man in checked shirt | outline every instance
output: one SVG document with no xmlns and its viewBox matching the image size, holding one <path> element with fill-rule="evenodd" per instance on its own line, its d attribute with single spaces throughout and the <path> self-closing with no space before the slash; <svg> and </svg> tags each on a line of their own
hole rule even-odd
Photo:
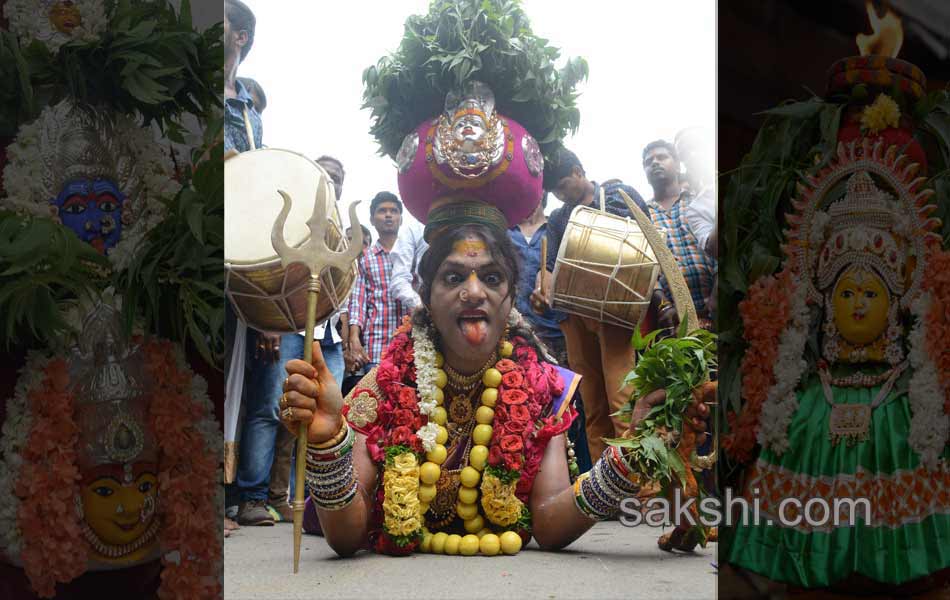
<svg viewBox="0 0 950 600">
<path fill-rule="evenodd" d="M 657 140 L 647 145 L 643 150 L 642 163 L 647 179 L 653 190 L 653 197 L 647 201 L 649 216 L 657 228 L 665 232 L 667 243 L 683 274 L 704 329 L 711 327 L 706 302 L 710 296 L 715 279 L 715 260 L 701 248 L 687 221 L 687 210 L 693 200 L 691 192 L 682 190 L 679 158 L 672 143 L 662 140 Z M 665 279 L 661 277 L 661 285 L 667 301 L 661 306 L 659 317 L 663 321 L 670 313 L 674 313 Z"/>
<path fill-rule="evenodd" d="M 391 292 L 392 270 L 391 252 L 396 241 L 402 218 L 402 204 L 395 194 L 385 191 L 377 193 L 370 205 L 371 223 L 378 233 L 378 240 L 364 252 L 358 263 L 359 272 L 356 285 L 351 295 L 349 305 L 349 354 L 347 362 L 356 368 L 365 367 L 367 372 L 378 363 L 394 332 L 407 312 Z M 360 340 L 361 332 L 365 346 Z"/>
</svg>

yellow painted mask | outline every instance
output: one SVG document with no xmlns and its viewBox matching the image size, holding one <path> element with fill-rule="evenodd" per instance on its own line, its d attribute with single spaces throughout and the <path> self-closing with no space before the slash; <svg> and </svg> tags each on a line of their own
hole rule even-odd
<svg viewBox="0 0 950 600">
<path fill-rule="evenodd" d="M 842 338 L 854 346 L 866 346 L 881 338 L 888 326 L 888 314 L 890 307 L 890 299 L 887 289 L 879 276 L 864 268 L 851 268 L 843 273 L 834 288 L 832 299 L 835 324 Z"/>
<path fill-rule="evenodd" d="M 156 512 L 158 488 L 155 465 L 139 463 L 121 468 L 117 465 L 99 467 L 85 474 L 81 491 L 82 505 L 87 537 L 100 560 L 106 559 L 122 562 L 133 562 L 150 553 L 157 542 L 156 529 Z"/>
<path fill-rule="evenodd" d="M 55 3 L 49 11 L 49 18 L 50 22 L 58 32 L 65 34 L 71 34 L 74 29 L 81 25 L 81 15 L 74 3 L 68 0 L 64 0 Z"/>
</svg>

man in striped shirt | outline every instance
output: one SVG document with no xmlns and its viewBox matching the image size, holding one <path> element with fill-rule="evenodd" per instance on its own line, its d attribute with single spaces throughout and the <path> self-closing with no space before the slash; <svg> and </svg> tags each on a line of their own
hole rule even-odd
<svg viewBox="0 0 950 600">
<path fill-rule="evenodd" d="M 378 240 L 364 252 L 358 263 L 359 272 L 356 285 L 351 295 L 349 305 L 349 361 L 357 369 L 365 366 L 367 371 L 378 363 L 394 332 L 407 312 L 391 292 L 392 270 L 391 252 L 396 241 L 402 218 L 402 204 L 394 194 L 385 191 L 377 194 L 370 203 L 371 223 L 378 233 Z M 362 332 L 363 342 L 359 339 Z"/>
</svg>

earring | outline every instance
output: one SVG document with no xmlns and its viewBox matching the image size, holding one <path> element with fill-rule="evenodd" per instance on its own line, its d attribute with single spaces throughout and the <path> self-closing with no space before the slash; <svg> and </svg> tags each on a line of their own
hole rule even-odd
<svg viewBox="0 0 950 600">
<path fill-rule="evenodd" d="M 834 310 L 830 294 L 825 296 L 825 306 L 826 310 L 825 321 L 823 328 L 824 335 L 823 348 L 823 355 L 825 359 L 832 363 L 837 361 L 840 353 L 840 337 L 834 321 Z"/>
<path fill-rule="evenodd" d="M 898 313 L 898 302 L 892 302 L 888 317 L 888 328 L 886 334 L 886 346 L 884 356 L 888 363 L 894 366 L 898 365 L 904 358 L 904 352 L 901 341 L 903 334 L 903 328 L 900 323 Z"/>
<path fill-rule="evenodd" d="M 150 495 L 145 497 L 142 510 L 140 514 L 140 521 L 143 523 L 147 522 L 155 512 L 156 505 L 156 501 L 154 496 Z"/>
</svg>

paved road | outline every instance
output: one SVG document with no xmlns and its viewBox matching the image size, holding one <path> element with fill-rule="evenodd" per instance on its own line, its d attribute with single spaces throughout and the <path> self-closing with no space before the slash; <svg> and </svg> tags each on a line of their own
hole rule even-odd
<svg viewBox="0 0 950 600">
<path fill-rule="evenodd" d="M 563 552 L 541 552 L 533 542 L 516 557 L 473 557 L 416 554 L 402 559 L 365 553 L 349 559 L 338 559 L 320 537 L 304 535 L 300 573 L 292 575 L 292 525 L 283 523 L 272 527 L 244 527 L 225 539 L 225 598 L 229 600 L 276 599 L 350 599 L 369 600 L 377 598 L 422 600 L 449 598 L 516 600 L 524 598 L 552 599 L 671 598 L 715 598 L 715 543 L 690 555 L 664 553 L 656 548 L 656 539 L 662 531 L 644 526 L 629 529 L 616 522 L 600 523 Z"/>
</svg>

